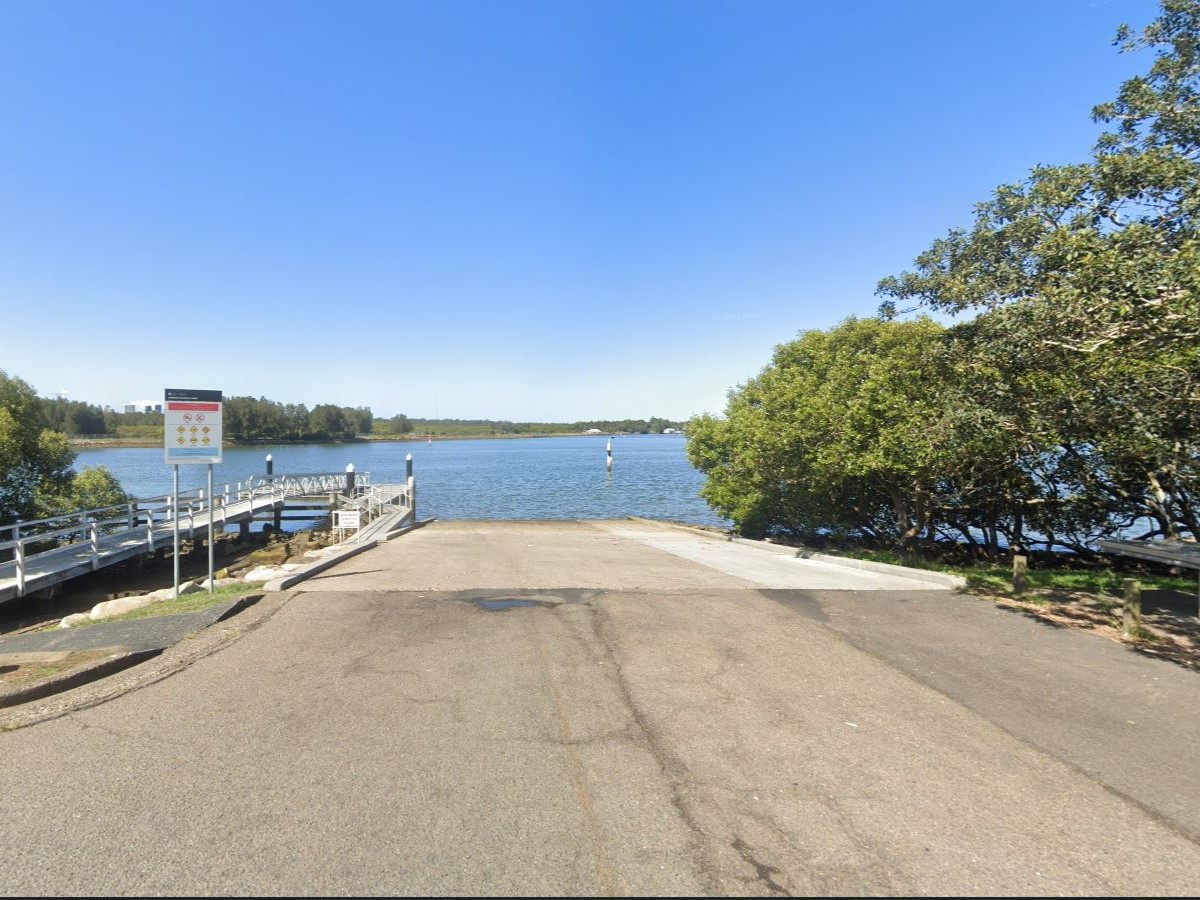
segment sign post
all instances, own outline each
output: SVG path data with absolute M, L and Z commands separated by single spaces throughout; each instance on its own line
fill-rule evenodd
M 210 593 L 214 590 L 213 549 L 214 533 L 212 464 L 222 462 L 223 437 L 222 432 L 222 392 L 212 390 L 166 389 L 164 413 L 164 462 L 174 466 L 173 522 L 174 598 L 179 596 L 180 569 L 179 564 L 179 503 L 178 492 L 180 464 L 206 464 L 208 468 L 207 500 L 209 505 L 208 556 L 208 580 Z

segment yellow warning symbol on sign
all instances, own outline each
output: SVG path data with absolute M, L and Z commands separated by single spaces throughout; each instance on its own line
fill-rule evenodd
M 206 437 L 203 437 L 201 441 L 204 445 L 208 445 L 210 442 L 210 438 Z
M 207 434 L 211 431 L 210 427 L 206 425 L 202 429 L 203 433 Z
M 184 433 L 185 429 L 184 426 L 180 425 L 177 429 L 177 432 L 181 434 Z
M 177 443 L 182 446 L 185 442 L 184 438 L 182 436 L 178 438 L 177 439 Z
M 198 439 L 194 436 L 190 438 L 190 442 L 193 446 L 197 444 L 198 443 Z
M 192 425 L 189 430 L 193 434 L 195 434 L 198 430 L 197 426 Z

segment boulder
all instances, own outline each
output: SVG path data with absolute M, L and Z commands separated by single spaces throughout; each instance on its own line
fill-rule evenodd
M 88 615 L 91 620 L 98 620 L 121 614 L 149 605 L 152 601 L 147 596 L 122 598 L 101 602 L 93 607 Z
M 64 617 L 59 624 L 58 628 L 70 628 L 91 621 L 91 617 L 89 613 L 76 613 Z
M 242 576 L 243 582 L 267 582 L 280 577 L 284 574 L 282 570 L 273 566 L 259 566 Z

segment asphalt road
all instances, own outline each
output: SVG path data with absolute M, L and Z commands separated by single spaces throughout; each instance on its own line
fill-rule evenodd
M 0 736 L 0 891 L 19 893 L 484 894 L 1193 894 L 1200 881 L 1200 847 L 1196 846 L 1198 676 L 1086 634 L 1051 629 L 945 590 L 845 570 L 845 590 L 829 585 L 830 567 L 717 541 L 624 523 L 445 523 L 428 526 L 308 581 L 259 626 L 218 652 L 107 703 Z

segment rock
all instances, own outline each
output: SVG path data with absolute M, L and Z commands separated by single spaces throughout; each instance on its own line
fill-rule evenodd
M 259 566 L 242 576 L 242 581 L 247 582 L 267 582 L 282 576 L 284 573 L 276 567 L 272 566 Z
M 58 628 L 70 628 L 92 620 L 89 613 L 78 613 L 66 616 L 61 621 Z
M 240 578 L 216 578 L 212 583 L 215 588 L 219 588 L 230 585 L 240 583 Z M 199 588 L 204 591 L 210 590 L 210 580 L 206 578 L 198 582 Z
M 181 583 L 179 587 L 179 595 L 181 596 L 201 591 L 202 589 L 199 585 L 193 582 Z
M 98 620 L 125 613 L 151 604 L 153 601 L 146 597 L 129 597 L 106 601 L 95 605 L 87 616 L 92 620 Z
M 291 563 L 284 563 L 279 567 L 286 572 L 293 572 L 301 567 L 297 564 Z

